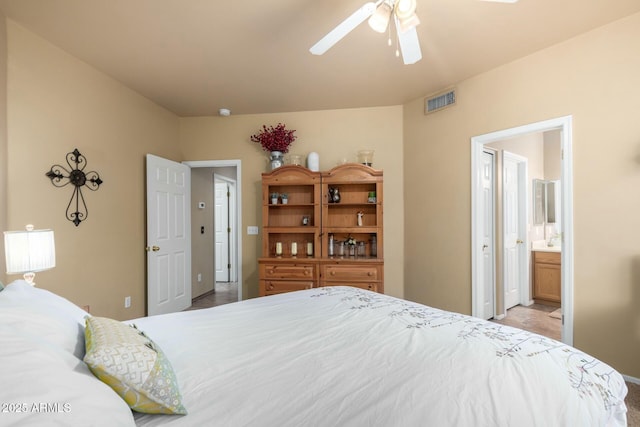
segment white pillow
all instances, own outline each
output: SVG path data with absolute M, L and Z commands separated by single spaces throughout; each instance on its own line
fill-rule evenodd
M 0 425 L 31 426 L 92 426 L 101 427 L 124 426 L 136 426 L 130 408 L 114 391 L 95 377 L 84 363 L 62 348 L 50 345 L 46 342 L 17 332 L 11 327 L 0 323 L 0 401 L 3 405 L 0 420 Z
M 31 286 L 21 279 L 10 284 L 0 293 L 0 323 L 10 326 L 15 332 L 25 336 L 39 339 L 50 345 L 59 347 L 71 353 L 81 361 L 85 354 L 84 339 L 84 320 L 88 313 L 67 300 L 46 290 Z

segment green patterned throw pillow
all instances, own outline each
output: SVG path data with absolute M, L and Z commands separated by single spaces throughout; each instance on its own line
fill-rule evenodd
M 86 353 L 84 360 L 95 375 L 119 394 L 134 411 L 155 414 L 187 414 L 181 402 L 181 397 L 175 375 L 169 361 L 159 347 L 142 332 L 133 327 L 112 319 L 97 317 L 87 317 L 85 331 Z

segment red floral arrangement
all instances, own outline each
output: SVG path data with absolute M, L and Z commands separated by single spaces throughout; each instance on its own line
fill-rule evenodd
M 262 130 L 258 133 L 250 137 L 252 142 L 260 143 L 263 149 L 264 150 L 269 152 L 274 151 L 279 151 L 283 153 L 287 153 L 292 142 L 298 137 L 294 135 L 295 130 L 289 130 L 285 129 L 285 125 L 279 122 L 276 127 L 263 125 Z

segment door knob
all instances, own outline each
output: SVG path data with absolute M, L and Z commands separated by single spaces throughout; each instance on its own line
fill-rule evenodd
M 148 252 L 151 251 L 156 252 L 160 250 L 160 247 L 153 245 L 155 246 L 150 247 L 148 246 L 144 249 Z
M 522 240 L 518 239 L 516 241 L 517 244 L 520 244 L 524 243 Z
M 482 246 L 482 250 L 489 248 L 487 247 L 489 246 L 485 244 Z

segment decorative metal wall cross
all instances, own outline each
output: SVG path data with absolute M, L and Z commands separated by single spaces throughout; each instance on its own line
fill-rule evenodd
M 96 171 L 83 172 L 87 165 L 86 159 L 76 147 L 73 152 L 67 153 L 66 159 L 69 169 L 63 166 L 57 164 L 52 166 L 50 171 L 45 174 L 51 179 L 53 185 L 57 187 L 63 187 L 69 184 L 74 185 L 74 190 L 66 210 L 66 217 L 77 226 L 88 217 L 88 209 L 82 191 L 82 187 L 85 186 L 92 191 L 96 191 L 103 182 Z M 75 199 L 75 212 L 73 205 Z

